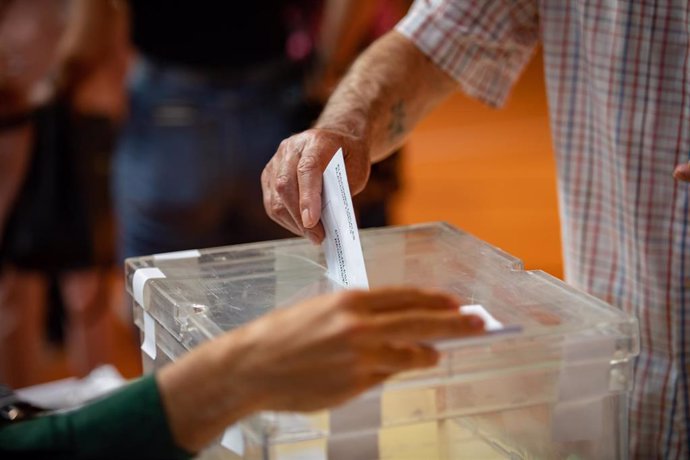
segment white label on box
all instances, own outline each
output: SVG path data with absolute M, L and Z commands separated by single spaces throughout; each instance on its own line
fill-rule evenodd
M 554 405 L 552 417 L 552 440 L 559 442 L 570 442 L 596 439 L 602 436 L 604 411 L 603 400 L 609 393 L 610 362 L 615 350 L 615 340 L 611 337 L 584 337 L 576 339 L 565 339 L 562 354 L 562 365 L 558 383 L 558 402 Z
M 166 277 L 158 267 L 146 267 L 144 268 L 140 268 L 136 270 L 133 276 L 132 287 L 134 299 L 142 308 L 146 309 L 144 303 L 144 289 L 147 282 L 152 279 L 158 279 Z
M 459 311 L 464 314 L 469 314 L 479 316 L 484 322 L 484 326 L 486 334 L 495 334 L 516 333 L 522 331 L 522 326 L 518 324 L 509 324 L 507 325 L 499 321 L 488 311 L 482 305 L 476 304 L 471 305 L 464 305 L 459 307 Z
M 200 256 L 200 252 L 195 249 L 191 250 L 188 250 L 157 254 L 153 255 L 153 259 L 158 261 L 161 260 L 173 260 L 193 258 L 197 258 Z
M 327 276 L 347 288 L 369 289 L 369 287 L 361 245 L 346 173 L 342 149 L 338 149 L 323 174 L 323 186 L 321 218 L 325 231 L 324 250 L 327 266 Z
M 144 267 L 136 270 L 133 276 L 132 287 L 133 295 L 136 303 L 140 305 L 143 311 L 144 329 L 144 339 L 141 348 L 151 359 L 155 359 L 157 354 L 155 326 L 155 320 L 146 310 L 144 303 L 144 289 L 147 282 L 151 279 L 156 279 L 165 278 L 165 276 L 157 267 Z
M 141 346 L 141 350 L 145 352 L 150 358 L 155 360 L 157 355 L 155 321 L 151 315 L 145 311 L 143 312 L 144 326 L 144 338 L 143 342 Z
M 490 335 L 519 334 L 523 329 L 521 325 L 517 324 L 512 324 L 506 325 L 499 321 L 481 305 L 476 304 L 470 305 L 461 305 L 458 310 L 461 314 L 475 315 L 481 318 L 484 322 L 485 335 Z M 450 339 L 446 339 L 438 341 L 432 341 L 433 346 L 440 351 L 452 349 L 463 344 L 470 340 L 474 340 L 478 337 L 466 337 L 468 338 Z
M 475 315 L 481 318 L 484 322 L 484 327 L 486 332 L 498 331 L 504 329 L 504 325 L 494 317 L 481 305 L 477 304 L 471 305 L 464 305 L 459 308 L 461 313 L 471 315 Z
M 559 380 L 558 397 L 560 401 L 568 401 L 602 395 L 608 393 L 610 374 L 610 363 L 615 351 L 615 340 L 611 337 L 593 337 L 576 340 L 564 340 L 562 356 L 562 367 Z
M 236 424 L 227 428 L 223 434 L 221 441 L 221 445 L 225 448 L 231 451 L 240 456 L 244 456 L 245 449 L 243 436 L 242 431 L 240 425 Z

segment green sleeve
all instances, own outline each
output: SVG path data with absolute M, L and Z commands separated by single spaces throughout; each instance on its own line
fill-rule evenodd
M 150 374 L 133 382 L 111 395 L 78 409 L 69 412 L 39 417 L 28 421 L 10 424 L 0 429 L 0 458 L 34 458 L 38 456 L 75 459 L 133 458 L 144 459 L 189 459 L 191 455 L 175 445 L 165 415 L 155 377 Z

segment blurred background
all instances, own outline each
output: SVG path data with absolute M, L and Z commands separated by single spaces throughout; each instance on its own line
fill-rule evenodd
M 410 4 L 404 0 L 292 0 L 233 4 L 237 14 L 228 16 L 216 1 L 94 0 L 0 0 L 0 381 L 18 388 L 70 376 L 84 376 L 100 364 L 113 363 L 125 378 L 141 373 L 139 345 L 124 298 L 122 263 L 124 257 L 290 236 L 264 217 L 258 176 L 282 139 L 311 125 L 329 94 L 357 54 L 396 23 Z M 369 186 L 355 202 L 362 227 L 437 221 L 447 221 L 522 259 L 527 267 L 562 277 L 554 160 L 551 149 L 541 56 L 537 53 L 502 111 L 491 109 L 458 93 L 445 102 L 416 128 L 402 150 L 384 163 L 376 166 Z

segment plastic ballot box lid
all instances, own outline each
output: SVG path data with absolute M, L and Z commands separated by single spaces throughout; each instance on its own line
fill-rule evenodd
M 246 422 L 243 429 L 270 443 L 297 442 L 411 425 L 449 418 L 464 419 L 471 432 L 502 439 L 500 448 L 514 453 L 523 449 L 540 458 L 580 451 L 573 447 L 583 442 L 624 444 L 626 407 L 625 396 L 631 387 L 632 358 L 638 353 L 638 330 L 635 318 L 541 271 L 526 271 L 518 259 L 444 222 L 360 231 L 370 288 L 405 285 L 448 290 L 489 320 L 492 330 L 481 336 L 436 343 L 442 355 L 437 367 L 403 373 L 330 414 L 261 414 Z M 240 326 L 272 310 L 343 288 L 327 277 L 323 250 L 303 239 L 282 240 L 131 258 L 126 261 L 127 287 L 143 337 L 143 350 L 155 358 L 157 337 L 176 342 L 179 353 Z M 519 415 L 517 423 L 495 413 L 516 414 L 529 407 L 531 413 Z M 395 400 L 397 394 L 406 404 L 386 403 Z M 566 451 L 552 446 L 568 445 Z M 338 410 L 346 415 L 334 417 Z

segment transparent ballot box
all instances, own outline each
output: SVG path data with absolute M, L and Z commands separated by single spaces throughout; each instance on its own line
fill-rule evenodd
M 520 261 L 494 247 L 445 223 L 363 230 L 361 238 L 370 286 L 408 285 L 446 289 L 471 304 L 481 304 L 495 319 L 508 326 L 503 332 L 440 343 L 441 359 L 437 367 L 401 374 L 341 407 L 315 413 L 264 412 L 251 416 L 230 428 L 209 455 L 218 458 L 289 460 L 355 459 L 426 460 L 465 459 L 627 459 L 627 398 L 632 385 L 632 360 L 638 352 L 637 321 L 618 310 L 540 271 L 525 271 Z M 144 370 L 151 373 L 201 343 L 246 323 L 271 310 L 341 288 L 327 277 L 322 249 L 300 238 L 127 259 L 126 265 L 127 287 L 137 326 L 141 329 Z

